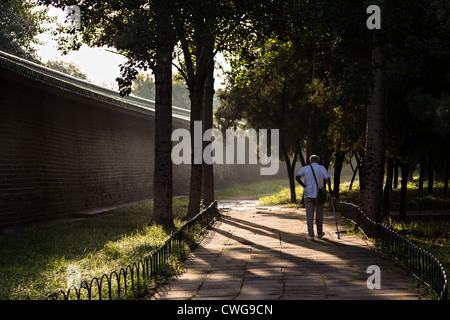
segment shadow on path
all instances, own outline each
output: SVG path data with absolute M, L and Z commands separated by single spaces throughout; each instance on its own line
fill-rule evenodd
M 327 235 L 321 240 L 310 241 L 307 236 L 307 229 L 304 209 L 276 207 L 261 207 L 255 202 L 249 202 L 243 206 L 222 208 L 220 218 L 184 264 L 185 272 L 158 289 L 151 299 L 194 299 L 297 300 L 310 299 L 321 300 L 325 299 L 368 300 L 374 299 L 401 300 L 419 300 L 419 292 L 411 286 L 412 279 L 391 261 L 384 259 L 374 251 L 372 244 L 356 236 L 341 235 L 341 240 L 337 238 L 333 214 L 329 211 L 324 211 L 324 231 Z M 370 275 L 366 271 L 369 265 L 376 265 L 380 267 L 381 290 L 368 290 L 366 281 Z M 346 230 L 344 222 L 339 220 L 339 230 Z

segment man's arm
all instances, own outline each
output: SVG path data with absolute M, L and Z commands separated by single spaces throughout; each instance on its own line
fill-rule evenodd
M 298 183 L 304 188 L 305 188 L 305 184 L 301 181 L 300 175 L 299 177 L 297 174 L 295 178 Z

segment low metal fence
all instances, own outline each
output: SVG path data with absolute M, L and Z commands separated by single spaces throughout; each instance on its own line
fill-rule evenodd
M 349 203 L 341 202 L 341 214 L 352 219 L 360 230 L 369 238 L 374 239 L 375 243 L 385 252 L 399 261 L 403 266 L 407 270 L 420 279 L 426 284 L 433 289 L 440 300 L 447 300 L 448 290 L 447 280 L 445 271 L 441 263 L 430 253 L 419 247 L 401 235 L 385 224 L 376 222 L 363 213 L 357 205 Z
M 76 287 L 73 285 L 67 289 L 61 289 L 54 293 L 47 296 L 45 300 L 69 300 L 73 299 L 80 300 L 99 300 L 120 298 L 127 295 L 129 291 L 137 288 L 140 284 L 149 279 L 156 277 L 159 269 L 168 263 L 171 253 L 178 248 L 183 245 L 183 241 L 194 234 L 200 233 L 212 223 L 219 213 L 216 200 L 209 206 L 183 225 L 175 232 L 170 235 L 163 245 L 138 261 L 128 265 L 118 271 L 113 271 L 109 274 L 104 274 L 100 277 L 95 277 L 88 281 L 84 280 Z

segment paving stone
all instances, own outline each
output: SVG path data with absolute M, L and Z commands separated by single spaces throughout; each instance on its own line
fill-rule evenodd
M 342 234 L 337 238 L 334 217 L 330 211 L 325 210 L 324 226 L 325 238 L 312 241 L 308 240 L 305 213 L 304 209 L 278 207 L 274 208 L 259 206 L 253 202 L 245 206 L 241 205 L 238 210 L 226 210 L 184 264 L 185 272 L 159 288 L 151 299 L 165 299 L 278 300 L 417 300 L 419 296 L 418 290 L 411 287 L 412 278 L 408 276 L 390 260 L 384 259 L 373 250 L 373 244 L 359 237 Z M 381 269 L 381 290 L 367 289 L 366 281 L 369 276 L 366 272 L 368 265 L 378 265 Z M 339 220 L 339 230 L 346 230 L 344 222 Z

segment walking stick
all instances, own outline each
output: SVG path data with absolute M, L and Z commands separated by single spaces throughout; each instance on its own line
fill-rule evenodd
M 340 235 L 338 229 L 338 224 L 336 214 L 334 201 L 334 197 L 332 195 L 331 198 L 331 202 L 334 215 L 334 216 L 336 227 L 338 238 L 339 239 L 340 239 Z

